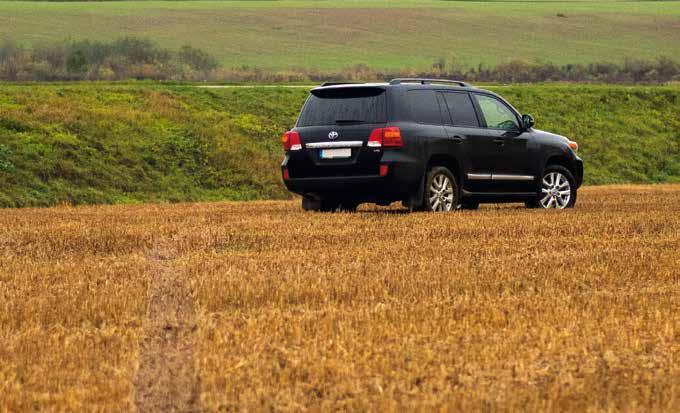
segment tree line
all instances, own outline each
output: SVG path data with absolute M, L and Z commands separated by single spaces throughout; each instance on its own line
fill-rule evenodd
M 83 40 L 25 47 L 7 39 L 0 42 L 0 80 L 12 82 L 41 81 L 116 80 L 138 79 L 177 81 L 244 82 L 302 82 L 378 80 L 397 77 L 455 78 L 475 82 L 522 83 L 566 81 L 575 82 L 626 83 L 645 83 L 654 84 L 680 80 L 680 64 L 666 56 L 651 60 L 628 59 L 620 63 L 558 64 L 550 63 L 533 63 L 519 60 L 488 66 L 465 67 L 442 58 L 433 63 L 430 68 L 423 70 L 407 68 L 396 70 L 379 70 L 360 64 L 333 72 L 321 71 L 311 68 L 297 68 L 275 71 L 245 66 L 234 68 L 222 68 L 217 59 L 205 51 L 186 44 L 176 51 L 164 48 L 149 40 L 132 37 L 125 37 L 108 42 Z
M 217 60 L 209 54 L 199 49 L 186 45 L 175 51 L 160 47 L 150 40 L 132 37 L 125 37 L 109 42 L 92 41 L 88 40 L 72 41 L 29 48 L 21 46 L 7 38 L 0 43 L 0 79 L 6 81 L 53 81 L 142 79 L 161 80 L 205 80 L 218 66 Z

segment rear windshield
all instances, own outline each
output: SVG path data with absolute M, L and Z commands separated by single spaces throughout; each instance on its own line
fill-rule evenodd
M 380 88 L 353 88 L 343 88 L 313 91 L 303 109 L 298 121 L 297 127 L 344 124 L 375 123 L 386 123 L 386 113 L 385 90 Z

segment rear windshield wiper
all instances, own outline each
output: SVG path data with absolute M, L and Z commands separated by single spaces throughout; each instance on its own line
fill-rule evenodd
M 361 123 L 365 122 L 365 120 L 353 119 L 338 119 L 334 121 L 336 124 L 349 123 Z

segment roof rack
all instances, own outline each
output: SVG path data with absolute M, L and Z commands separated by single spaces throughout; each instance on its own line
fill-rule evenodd
M 471 87 L 473 86 L 463 81 L 453 80 L 440 79 L 418 78 L 398 78 L 390 80 L 389 85 L 396 85 L 404 83 L 419 83 L 424 85 L 427 84 L 439 83 L 446 84 L 454 84 L 460 87 Z
M 321 87 L 332 86 L 340 85 L 353 84 L 360 84 L 356 82 L 323 82 L 325 83 L 321 84 Z

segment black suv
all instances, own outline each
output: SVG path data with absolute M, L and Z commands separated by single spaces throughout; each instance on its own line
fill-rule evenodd
M 534 129 L 531 115 L 522 115 L 497 94 L 468 85 L 464 82 L 427 79 L 395 79 L 387 83 L 326 83 L 312 90 L 293 129 L 285 133 L 282 138 L 286 154 L 281 166 L 285 185 L 291 191 L 302 195 L 302 207 L 307 210 L 353 210 L 362 202 L 374 202 L 383 206 L 399 200 L 411 210 L 450 211 L 458 208 L 475 209 L 482 202 L 523 202 L 529 207 L 556 208 L 560 209 L 573 207 L 583 176 L 583 162 L 577 155 L 578 145 L 565 137 Z

